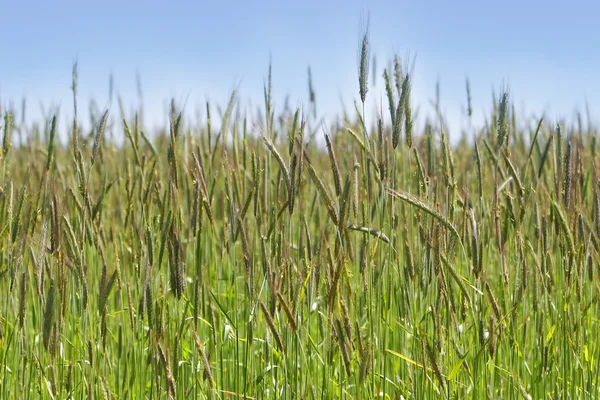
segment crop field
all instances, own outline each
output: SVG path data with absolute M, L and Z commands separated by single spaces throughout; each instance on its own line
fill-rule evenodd
M 0 393 L 1 399 L 486 399 L 599 398 L 600 191 L 597 164 L 597 130 L 583 116 L 573 122 L 518 115 L 507 90 L 498 92 L 483 126 L 474 126 L 462 140 L 451 140 L 439 103 L 430 117 L 417 119 L 411 92 L 412 66 L 397 58 L 375 74 L 385 87 L 382 110 L 374 117 L 364 111 L 372 78 L 367 34 L 360 43 L 355 107 L 330 127 L 313 118 L 316 89 L 309 79 L 310 101 L 297 111 L 274 107 L 269 70 L 261 116 L 247 117 L 234 91 L 227 105 L 205 104 L 203 121 L 194 123 L 181 106 L 172 101 L 168 128 L 147 132 L 139 112 L 127 112 L 120 103 L 94 113 L 85 125 L 78 115 L 77 64 L 73 69 L 73 119 L 66 129 L 58 112 L 38 122 L 26 119 L 19 107 L 3 107 L 0 112 Z M 471 118 L 472 105 L 468 81 L 464 98 Z M 123 145 L 110 139 L 124 136 Z

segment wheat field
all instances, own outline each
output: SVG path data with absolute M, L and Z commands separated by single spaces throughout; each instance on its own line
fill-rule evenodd
M 600 192 L 596 166 L 597 130 L 588 123 L 525 118 L 516 113 L 508 90 L 498 94 L 483 126 L 472 128 L 472 137 L 452 142 L 440 108 L 422 124 L 414 119 L 410 65 L 395 57 L 385 70 L 375 72 L 385 85 L 384 107 L 375 119 L 364 113 L 370 86 L 370 45 L 367 31 L 361 40 L 355 108 L 334 126 L 323 125 L 310 116 L 317 90 L 309 79 L 310 103 L 298 110 L 275 111 L 270 76 L 265 86 L 263 115 L 258 118 L 243 117 L 235 91 L 223 109 L 207 102 L 203 123 L 194 125 L 177 103 L 172 102 L 168 128 L 148 133 L 139 114 L 117 105 L 94 115 L 85 131 L 78 116 L 77 65 L 73 69 L 73 121 L 69 129 L 61 130 L 58 113 L 42 121 L 27 121 L 16 108 L 1 109 L 0 196 L 0 399 L 238 399 L 424 399 L 428 398 L 485 399 L 599 398 L 599 372 Z M 107 134 L 126 137 L 123 146 L 110 141 Z M 473 107 L 467 82 L 468 119 Z

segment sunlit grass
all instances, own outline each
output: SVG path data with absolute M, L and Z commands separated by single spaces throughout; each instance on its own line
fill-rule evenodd
M 600 200 L 596 167 L 596 128 L 526 120 L 515 115 L 507 91 L 498 96 L 485 126 L 472 129 L 473 139 L 450 144 L 438 101 L 433 118 L 421 126 L 413 119 L 410 67 L 392 59 L 393 69 L 382 73 L 389 113 L 369 122 L 364 105 L 369 95 L 369 26 L 361 36 L 356 111 L 339 128 L 323 129 L 313 112 L 276 112 L 271 95 L 271 72 L 265 87 L 265 115 L 256 121 L 240 117 L 235 93 L 218 119 L 206 104 L 206 123 L 194 126 L 173 102 L 167 132 L 148 135 L 138 114 L 130 115 L 115 107 L 93 116 L 91 137 L 79 132 L 76 66 L 73 75 L 74 120 L 70 131 L 58 132 L 56 115 L 43 123 L 44 131 L 34 135 L 30 121 L 19 122 L 17 109 L 3 109 L 0 191 L 0 398 L 286 398 L 416 398 L 598 398 L 598 298 L 600 234 Z M 106 129 L 127 139 L 122 147 L 107 140 Z M 318 92 L 309 74 L 311 105 Z M 12 146 L 16 130 L 28 140 Z M 62 147 L 55 137 L 69 137 L 68 146 Z M 469 118 L 473 106 L 467 82 Z M 323 135 L 325 146 L 316 146 L 317 135 Z

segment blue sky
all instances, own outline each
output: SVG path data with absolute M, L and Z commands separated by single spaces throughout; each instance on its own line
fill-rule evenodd
M 221 2 L 177 1 L 170 2 L 104 0 L 100 2 L 64 1 L 7 1 L 2 5 L 0 75 L 0 102 L 20 104 L 22 96 L 27 97 L 29 116 L 40 115 L 40 102 L 48 109 L 59 106 L 65 119 L 71 110 L 71 67 L 76 59 L 79 64 L 81 110 L 87 110 L 87 100 L 93 96 L 101 108 L 108 104 L 108 82 L 110 73 L 114 75 L 115 88 L 130 106 L 136 104 L 136 72 L 141 76 L 147 118 L 156 124 L 166 121 L 166 104 L 172 96 L 191 114 L 208 99 L 225 104 L 232 89 L 238 88 L 243 104 L 262 105 L 262 86 L 272 58 L 275 106 L 281 108 L 287 94 L 292 107 L 308 102 L 307 67 L 311 65 L 320 116 L 331 117 L 340 111 L 340 97 L 348 107 L 358 97 L 357 54 L 360 16 L 369 11 L 372 48 L 381 74 L 387 60 L 396 53 L 416 55 L 413 96 L 423 115 L 430 112 L 436 81 L 440 79 L 442 104 L 456 136 L 465 102 L 465 77 L 470 78 L 476 122 L 491 103 L 492 90 L 507 85 L 518 109 L 529 113 L 545 111 L 550 119 L 572 117 L 575 108 L 583 109 L 587 98 L 592 112 L 600 106 L 600 31 L 597 21 L 600 5 L 594 1 L 551 2 L 547 1 L 368 1 L 273 1 Z M 382 81 L 379 77 L 369 93 L 369 108 L 375 110 L 382 102 Z

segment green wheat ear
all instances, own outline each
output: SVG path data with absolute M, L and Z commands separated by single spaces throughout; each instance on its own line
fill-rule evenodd
M 7 155 L 11 146 L 11 139 L 13 124 L 13 117 L 10 112 L 6 112 L 4 116 L 4 132 L 2 146 L 2 156 L 5 158 Z
M 385 69 L 383 75 L 385 86 L 386 94 L 388 101 L 389 110 L 390 114 L 391 124 L 393 127 L 395 124 L 395 102 L 393 90 L 391 77 L 388 73 L 387 69 Z
M 316 116 L 317 111 L 316 100 L 316 95 L 314 87 L 313 82 L 312 74 L 310 66 L 308 68 L 308 85 L 309 97 L 309 101 L 312 107 L 313 115 L 315 118 Z
M 465 79 L 466 84 L 467 104 L 467 114 L 469 118 L 471 118 L 473 113 L 472 103 L 471 88 L 469 78 Z
M 44 313 L 43 332 L 43 343 L 45 348 L 48 349 L 49 344 L 52 325 L 54 321 L 55 301 L 55 283 L 53 277 L 50 280 L 50 285 L 46 299 L 45 298 L 46 304 Z
M 410 102 L 410 95 L 411 87 L 410 82 L 407 75 L 407 81 L 408 81 L 406 89 L 406 94 L 404 102 L 405 133 L 406 141 L 406 145 L 410 150 L 413 146 L 413 123 L 412 110 Z
M 367 20 L 362 28 L 362 30 L 359 48 L 360 48 L 359 55 L 359 91 L 361 102 L 364 104 L 366 100 L 366 96 L 368 91 L 368 84 L 369 64 L 371 55 L 370 54 L 370 22 L 367 16 Z
M 91 158 L 90 165 L 90 169 L 94 164 L 104 136 L 104 132 L 108 118 L 109 110 L 106 110 L 101 117 L 100 122 L 98 126 L 96 135 L 94 141 Z
M 55 114 L 52 119 L 51 126 L 50 135 L 48 143 L 47 157 L 46 172 L 49 171 L 49 170 L 54 158 L 54 143 L 56 134 L 57 126 L 56 128 L 57 122 L 57 118 L 56 114 Z
M 508 133 L 508 115 L 509 97 L 509 93 L 505 91 L 501 96 L 499 106 L 498 126 L 497 143 L 498 147 L 501 147 L 505 143 Z

